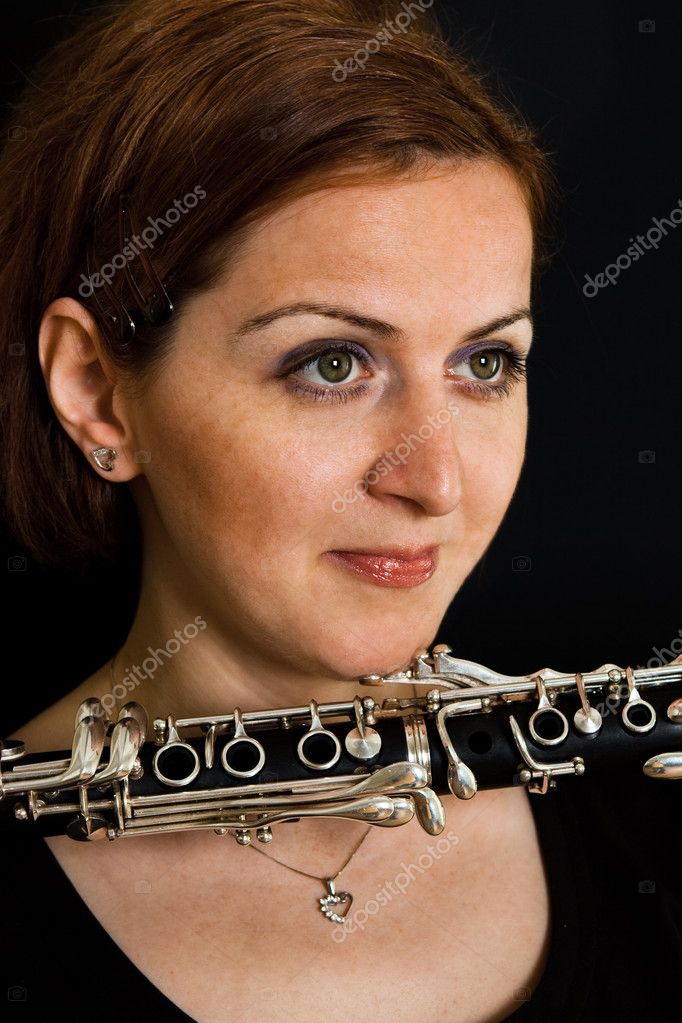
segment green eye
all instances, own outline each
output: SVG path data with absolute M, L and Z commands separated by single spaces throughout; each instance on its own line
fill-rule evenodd
M 484 381 L 492 379 L 497 373 L 500 368 L 502 361 L 500 355 L 497 351 L 492 350 L 477 353 L 468 360 L 473 371 L 477 378 Z
M 319 401 L 345 402 L 362 394 L 367 389 L 370 366 L 370 359 L 362 348 L 349 342 L 339 341 L 329 341 L 298 363 L 289 368 L 285 373 L 292 391 L 304 397 Z
M 338 351 L 332 351 L 323 354 L 317 357 L 316 362 L 318 371 L 325 381 L 329 383 L 339 383 L 344 381 L 348 377 L 352 370 L 352 358 L 348 352 Z
M 292 393 L 310 400 L 329 402 L 345 402 L 362 397 L 371 385 L 369 381 L 371 361 L 364 350 L 353 343 L 339 340 L 327 340 L 311 353 L 282 372 Z M 459 363 L 447 374 L 456 380 L 460 389 L 480 399 L 503 398 L 509 395 L 517 381 L 526 376 L 526 357 L 506 342 L 499 342 L 497 347 L 483 348 L 461 358 Z
M 459 379 L 462 389 L 483 400 L 506 397 L 510 395 L 516 383 L 526 376 L 526 357 L 505 342 L 500 342 L 498 346 L 489 348 L 482 348 L 467 356 L 463 357 L 451 372 L 453 376 Z

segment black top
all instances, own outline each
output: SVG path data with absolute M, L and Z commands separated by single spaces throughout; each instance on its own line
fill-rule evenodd
M 682 961 L 682 783 L 621 774 L 608 780 L 562 777 L 547 795 L 529 794 L 549 883 L 553 933 L 547 966 L 534 993 L 519 991 L 519 1007 L 505 1019 L 511 1023 L 604 1023 L 614 1018 L 623 1023 L 678 1017 Z M 12 1005 L 8 1018 L 42 1020 L 66 1011 L 72 1020 L 110 1021 L 158 1019 L 168 1023 L 193 1019 L 162 994 L 123 953 L 82 901 L 46 844 L 29 822 L 17 822 L 7 817 L 9 799 L 1 805 L 3 857 L 2 984 Z M 83 951 L 77 958 L 69 956 L 68 948 L 76 936 Z

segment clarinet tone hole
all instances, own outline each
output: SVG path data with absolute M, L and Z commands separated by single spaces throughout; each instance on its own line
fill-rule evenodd
M 159 749 L 154 756 L 153 767 L 157 779 L 171 786 L 180 786 L 188 784 L 198 775 L 200 767 L 199 758 L 195 750 L 190 745 L 183 743 L 173 743 Z
M 631 730 L 638 731 L 646 731 L 651 729 L 655 722 L 655 713 L 652 707 L 644 701 L 636 701 L 623 708 L 622 716 L 625 726 Z
M 567 736 L 568 726 L 565 716 L 559 711 L 551 708 L 535 712 L 531 717 L 529 724 L 531 734 L 535 741 L 545 745 L 559 743 Z
M 299 745 L 299 754 L 301 759 L 307 766 L 319 769 L 326 769 L 333 766 L 340 759 L 340 745 L 333 733 L 322 732 L 315 734 L 310 734 L 304 737 Z
M 224 748 L 222 754 L 222 763 L 227 772 L 239 777 L 250 777 L 258 773 L 264 764 L 265 758 L 261 745 L 253 740 L 243 739 L 233 743 L 228 743 Z
M 489 733 L 484 731 L 477 731 L 470 734 L 467 741 L 469 749 L 476 754 L 487 754 L 491 749 L 493 744 L 492 739 Z

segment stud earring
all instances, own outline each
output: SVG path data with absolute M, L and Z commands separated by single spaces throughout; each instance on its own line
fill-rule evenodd
M 112 471 L 113 467 L 113 463 L 117 455 L 116 449 L 105 447 L 101 447 L 91 452 L 95 462 L 100 468 L 106 471 Z

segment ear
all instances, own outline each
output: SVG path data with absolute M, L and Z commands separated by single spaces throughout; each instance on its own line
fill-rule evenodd
M 94 471 L 110 480 L 127 481 L 142 473 L 140 465 L 133 457 L 136 449 L 127 407 L 119 389 L 113 369 L 106 359 L 99 329 L 91 313 L 73 298 L 60 297 L 52 302 L 44 312 L 39 332 L 39 359 L 51 404 L 63 428 L 79 448 Z M 111 472 L 102 469 L 93 461 L 92 450 L 107 446 L 116 450 L 117 456 Z

